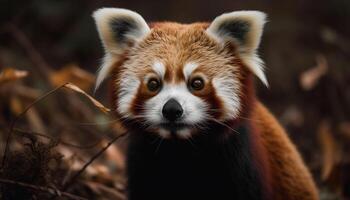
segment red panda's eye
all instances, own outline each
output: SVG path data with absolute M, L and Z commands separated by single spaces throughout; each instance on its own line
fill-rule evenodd
M 204 82 L 202 78 L 194 78 L 191 82 L 190 87 L 191 85 L 191 88 L 195 90 L 199 90 L 203 89 L 204 85 Z
M 150 79 L 147 84 L 148 89 L 152 92 L 154 92 L 158 91 L 160 87 L 160 83 L 157 79 L 153 78 L 154 79 Z

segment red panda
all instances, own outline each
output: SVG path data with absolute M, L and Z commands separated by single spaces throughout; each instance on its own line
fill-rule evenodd
M 97 77 L 97 88 L 107 76 L 111 76 L 112 100 L 113 108 L 125 127 L 129 131 L 130 141 L 127 158 L 128 196 L 129 200 L 146 199 L 248 199 L 252 200 L 259 199 L 310 200 L 318 199 L 318 193 L 314 182 L 301 157 L 283 129 L 269 111 L 261 104 L 254 93 L 253 76 L 257 76 L 264 84 L 268 84 L 264 72 L 263 61 L 256 55 L 266 18 L 264 13 L 257 11 L 237 11 L 220 15 L 210 23 L 183 24 L 168 22 L 147 24 L 140 15 L 130 10 L 114 8 L 101 8 L 93 14 L 105 51 L 105 57 Z

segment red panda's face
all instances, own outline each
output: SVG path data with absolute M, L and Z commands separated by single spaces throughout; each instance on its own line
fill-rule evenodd
M 189 137 L 191 133 L 199 128 L 204 128 L 209 121 L 223 121 L 237 117 L 240 109 L 240 78 L 241 64 L 238 57 L 234 56 L 231 49 L 221 46 L 207 35 L 203 24 L 187 25 L 169 24 L 155 25 L 150 34 L 136 48 L 132 48 L 128 53 L 126 61 L 116 71 L 115 86 L 117 90 L 116 107 L 118 112 L 123 116 L 136 119 L 151 129 L 166 137 L 170 136 L 171 132 L 175 132 L 181 137 Z
M 157 133 L 164 138 L 175 136 L 181 138 L 187 138 L 205 128 L 210 123 L 222 123 L 239 117 L 242 106 L 242 80 L 246 74 L 248 65 L 254 62 L 255 57 L 247 58 L 247 54 L 241 52 L 241 47 L 237 45 L 246 42 L 254 43 L 246 37 L 239 38 L 245 41 L 220 41 L 219 37 L 220 27 L 199 23 L 187 25 L 172 23 L 158 23 L 153 25 L 152 29 L 148 28 L 138 16 L 129 16 L 136 14 L 123 15 L 119 21 L 112 18 L 107 25 L 100 25 L 99 30 L 105 46 L 108 50 L 105 64 L 112 67 L 112 77 L 115 99 L 114 105 L 119 115 L 126 120 L 131 120 L 138 123 L 151 132 Z M 124 45 L 123 50 L 110 45 L 108 40 L 114 40 Z M 223 24 L 221 28 L 235 28 L 236 24 Z M 245 33 L 246 26 L 254 23 L 248 21 L 243 28 L 239 34 Z M 106 27 L 111 26 L 112 32 L 103 33 Z M 101 18 L 97 12 L 96 19 Z M 248 46 L 244 51 L 249 51 Z

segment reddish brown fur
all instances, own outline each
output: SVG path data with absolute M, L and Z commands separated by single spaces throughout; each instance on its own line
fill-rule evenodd
M 260 137 L 258 138 L 267 152 L 270 169 L 272 173 L 272 188 L 274 192 L 274 199 L 295 200 L 303 199 L 304 200 L 313 200 L 318 199 L 318 195 L 316 187 L 311 175 L 303 162 L 301 157 L 283 129 L 276 120 L 264 106 L 260 102 L 256 102 L 253 107 L 253 111 L 252 116 L 255 121 L 256 129 L 260 134 Z
M 223 48 L 216 43 L 216 41 L 205 34 L 205 30 L 209 25 L 205 23 L 197 23 L 189 25 L 185 25 L 174 23 L 154 23 L 152 31 L 149 36 L 136 47 L 132 48 L 128 51 L 129 57 L 135 57 L 136 61 L 132 58 L 117 70 L 116 81 L 117 86 L 121 76 L 120 70 L 133 70 L 140 80 L 152 70 L 150 65 L 157 59 L 166 65 L 166 71 L 164 81 L 168 83 L 176 83 L 184 82 L 183 67 L 189 61 L 196 61 L 200 66 L 191 77 L 193 77 L 197 74 L 205 74 L 208 81 L 204 89 L 199 92 L 193 92 L 193 94 L 201 97 L 211 105 L 216 105 L 211 109 L 222 109 L 223 104 L 220 99 L 216 97 L 215 91 L 211 83 L 211 79 L 217 76 L 221 73 L 231 73 L 238 77 L 240 74 L 238 66 L 241 64 L 237 56 L 234 55 L 234 46 L 228 46 L 228 48 Z M 154 95 L 147 92 L 143 82 L 133 102 L 132 108 L 141 107 L 138 105 Z M 222 113 L 215 113 L 215 117 L 222 117 Z M 133 113 L 138 113 L 139 110 L 133 109 Z M 226 58 L 236 58 L 231 60 Z
M 258 130 L 254 120 L 251 120 L 251 116 L 255 114 L 252 111 L 256 101 L 252 74 L 246 69 L 242 63 L 240 66 L 242 71 L 241 80 L 243 86 L 241 98 L 241 102 L 245 102 L 244 104 L 244 108 L 241 109 L 240 117 L 236 123 L 237 124 L 241 123 L 241 121 L 248 121 L 251 130 L 250 134 L 250 141 L 252 148 L 252 154 L 254 158 L 253 161 L 255 165 L 258 170 L 264 185 L 263 196 L 264 194 L 265 199 L 273 199 L 274 193 L 272 185 L 272 176 L 270 163 L 268 159 L 268 153 L 266 147 L 262 144 L 261 137 L 259 130 Z
M 284 199 L 288 200 L 307 199 L 313 200 L 318 199 L 317 190 L 311 176 L 297 151 L 285 132 L 276 120 L 262 104 L 255 99 L 255 95 L 253 87 L 252 75 L 237 54 L 235 46 L 231 44 L 227 44 L 225 48 L 221 48 L 215 41 L 207 36 L 204 31 L 209 25 L 205 23 L 199 23 L 187 25 L 183 25 L 175 23 L 151 23 L 152 33 L 136 47 L 130 49 L 128 53 L 129 60 L 123 60 L 122 63 L 117 63 L 114 72 L 114 98 L 113 102 L 116 102 L 117 98 L 116 93 L 119 81 L 123 70 L 133 70 L 139 76 L 140 80 L 151 71 L 150 64 L 154 62 L 154 59 L 160 59 L 166 66 L 165 81 L 175 83 L 184 81 L 182 70 L 187 61 L 196 60 L 200 66 L 193 74 L 197 74 L 204 73 L 209 80 L 221 73 L 233 73 L 240 81 L 238 82 L 240 90 L 239 92 L 242 107 L 238 118 L 228 124 L 237 123 L 248 118 L 252 129 L 251 142 L 253 147 L 252 151 L 255 158 L 255 162 L 264 180 L 266 195 L 274 199 Z M 199 96 L 211 105 L 213 109 L 223 109 L 223 103 L 215 93 L 215 89 L 209 81 L 203 90 L 199 92 L 193 92 L 193 94 Z M 142 83 L 134 100 L 131 106 L 134 114 L 141 113 L 140 105 L 157 93 L 149 93 L 144 83 Z M 220 118 L 223 113 L 212 113 L 216 118 Z M 138 60 L 131 60 L 136 57 Z

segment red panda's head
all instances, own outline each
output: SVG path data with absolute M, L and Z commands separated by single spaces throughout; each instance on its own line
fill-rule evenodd
M 254 74 L 267 86 L 267 82 L 263 70 L 262 62 L 256 54 L 265 21 L 265 14 L 257 11 L 241 11 L 224 14 L 216 18 L 211 24 L 203 23 L 186 24 L 170 23 L 154 23 L 149 26 L 140 15 L 129 10 L 113 8 L 104 8 L 96 11 L 94 15 L 99 33 L 104 46 L 106 55 L 97 77 L 97 88 L 108 75 L 112 76 L 112 83 L 115 109 L 119 116 L 126 120 L 133 121 L 143 126 L 151 132 L 158 133 L 161 137 L 168 138 L 173 135 L 182 138 L 187 138 L 210 123 L 222 123 L 239 118 L 245 103 L 244 79 L 250 74 Z

